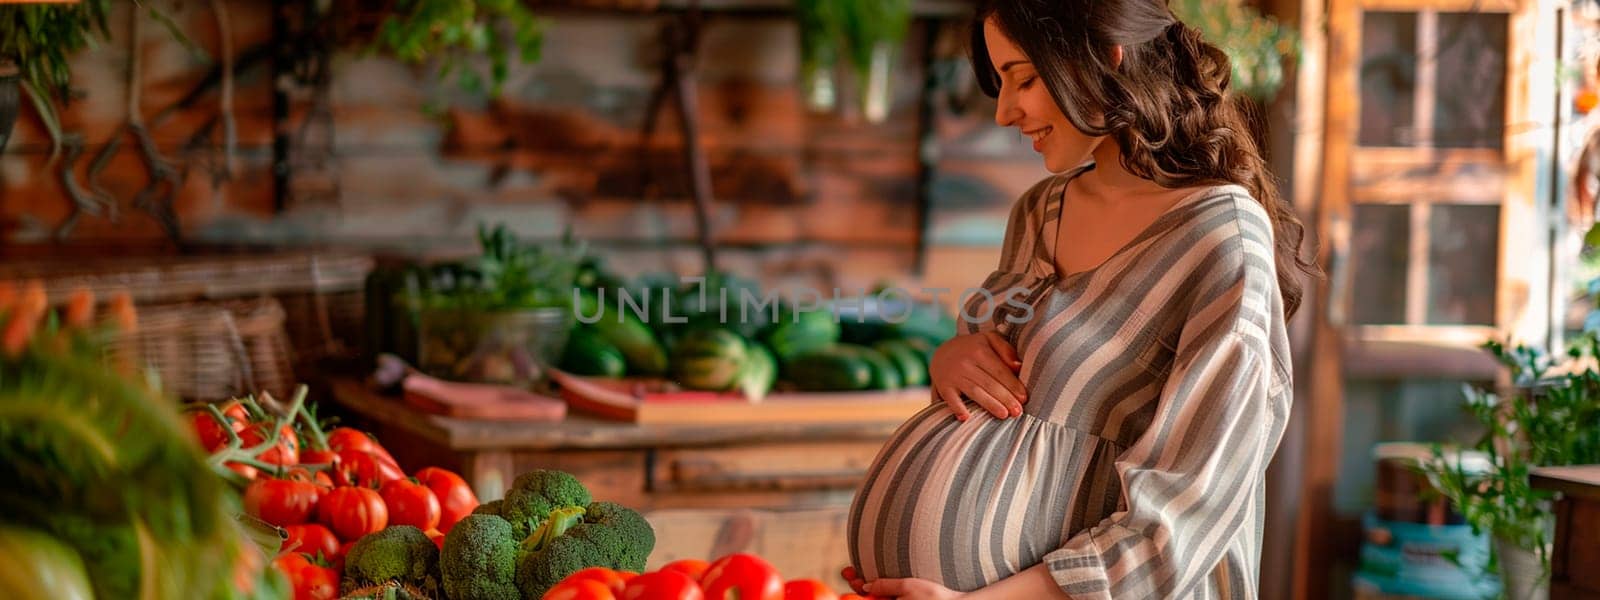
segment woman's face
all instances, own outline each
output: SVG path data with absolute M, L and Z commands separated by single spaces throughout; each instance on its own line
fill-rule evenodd
M 1042 155 L 1047 169 L 1055 174 L 1067 171 L 1087 161 L 1103 137 L 1089 137 L 1073 126 L 1056 104 L 1032 63 L 1004 33 L 992 16 L 984 23 L 985 39 L 989 57 L 1000 78 L 1000 89 L 995 118 L 998 124 L 1005 127 L 1016 127 L 1022 134 L 1031 138 L 1034 150 Z

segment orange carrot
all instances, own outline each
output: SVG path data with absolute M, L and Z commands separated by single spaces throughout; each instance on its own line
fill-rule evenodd
M 137 331 L 137 313 L 133 302 L 127 292 L 117 292 L 110 297 L 107 309 L 107 315 L 122 334 L 130 334 Z
M 80 329 L 90 325 L 94 315 L 94 298 L 92 293 L 83 288 L 77 288 L 70 294 L 64 309 L 63 325 L 69 329 Z
M 14 283 L 8 280 L 0 280 L 0 312 L 4 312 L 12 306 L 16 300 L 17 296 L 17 292 Z
M 17 302 L 9 320 L 0 332 L 0 351 L 7 356 L 16 356 L 26 348 L 48 307 L 48 301 L 41 281 L 31 280 L 24 284 L 23 292 Z

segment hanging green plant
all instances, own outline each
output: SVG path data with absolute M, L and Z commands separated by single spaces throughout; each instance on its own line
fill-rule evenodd
M 55 160 L 64 139 L 56 103 L 71 98 L 70 59 L 77 53 L 110 38 L 109 21 L 113 5 L 112 0 L 81 0 L 73 3 L 23 4 L 0 4 L 0 87 L 9 84 L 3 81 L 8 74 L 14 74 L 20 90 L 25 91 L 51 139 L 51 161 Z M 139 0 L 133 2 L 136 16 L 141 11 L 160 24 L 197 59 L 209 63 L 210 57 L 183 33 L 182 29 L 169 15 Z M 0 119 L 0 148 L 4 147 L 11 130 L 12 120 Z M 16 117 L 15 107 L 0 106 L 0 116 Z M 0 89 L 0 98 L 17 97 Z
M 0 77 L 10 74 L 16 77 L 13 84 L 25 91 L 52 139 L 52 160 L 59 148 L 61 137 L 59 117 L 54 104 L 54 98 L 68 98 L 70 79 L 69 58 L 77 52 L 92 45 L 96 38 L 105 39 L 109 37 L 108 19 L 112 0 L 85 0 L 74 4 L 0 5 Z M 0 149 L 9 136 L 17 108 L 0 106 L 0 112 L 8 113 L 12 119 L 0 123 Z M 20 102 L 20 96 L 13 91 L 5 95 Z
M 890 79 L 895 54 L 907 36 L 912 18 L 911 0 L 794 0 L 800 28 L 802 84 L 809 105 L 815 110 L 833 109 L 832 67 L 841 58 L 845 58 L 856 77 L 856 94 L 862 113 L 869 122 L 881 122 L 887 118 L 891 100 Z
M 1206 39 L 1226 52 L 1232 65 L 1232 88 L 1240 94 L 1259 100 L 1270 100 L 1284 84 L 1286 61 L 1292 62 L 1298 59 L 1301 44 L 1295 31 L 1238 0 L 1172 0 L 1170 5 L 1173 12 L 1183 22 L 1200 30 Z
M 544 23 L 520 0 L 395 0 L 392 12 L 379 26 L 374 41 L 374 49 L 410 63 L 419 64 L 430 59 L 439 59 L 437 77 L 442 80 L 454 76 L 459 87 L 472 94 L 483 93 L 487 78 L 489 94 L 498 95 L 508 75 L 512 56 L 525 64 L 537 62 L 541 54 Z M 486 55 L 490 62 L 487 76 L 467 63 L 467 58 Z

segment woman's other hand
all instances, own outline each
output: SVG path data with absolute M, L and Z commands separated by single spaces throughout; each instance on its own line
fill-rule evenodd
M 965 421 L 970 417 L 962 399 L 963 394 L 977 403 L 994 416 L 1001 419 L 1021 415 L 1021 406 L 1026 400 L 1026 391 L 1018 376 L 1022 364 L 1015 350 L 1005 338 L 992 330 L 953 337 L 937 348 L 930 364 L 929 373 L 934 396 L 948 405 L 958 419 Z
M 842 569 L 841 576 L 849 585 L 853 592 L 859 595 L 863 595 L 867 594 L 865 587 L 866 583 L 859 575 L 853 567 L 847 566 Z

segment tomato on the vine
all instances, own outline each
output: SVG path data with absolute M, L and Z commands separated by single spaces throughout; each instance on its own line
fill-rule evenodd
M 440 504 L 429 488 L 407 479 L 395 479 L 382 484 L 379 492 L 389 510 L 389 525 L 412 525 L 424 531 L 437 528 L 440 518 Z
M 671 570 L 681 572 L 698 582 L 702 579 L 710 563 L 704 560 L 689 558 L 672 561 L 662 566 L 659 570 Z
M 258 456 L 258 460 L 270 464 L 286 466 L 292 466 L 299 463 L 299 444 L 298 439 L 292 428 L 286 425 L 280 428 L 278 442 Z M 263 444 L 270 436 L 270 423 L 261 423 L 252 426 L 240 433 L 244 447 L 248 448 Z
M 784 584 L 784 600 L 839 600 L 839 596 L 834 593 L 827 585 L 817 579 L 798 579 L 789 581 Z
M 315 484 L 287 479 L 261 478 L 253 481 L 246 489 L 244 496 L 244 508 L 248 513 L 274 525 L 281 526 L 295 525 L 307 522 L 318 501 L 318 493 Z
M 783 581 L 778 571 L 764 559 L 751 554 L 735 553 L 723 557 L 711 563 L 700 582 L 707 597 L 719 599 L 726 597 L 734 589 L 741 600 L 782 600 L 784 594 Z
M 642 574 L 628 581 L 620 598 L 622 600 L 702 600 L 713 598 L 720 600 L 723 596 L 706 595 L 693 579 L 679 571 L 658 570 L 654 572 Z
M 339 553 L 340 541 L 336 535 L 324 525 L 316 523 L 306 523 L 286 526 L 287 538 L 282 542 L 281 550 L 299 552 L 314 557 L 320 554 L 323 558 L 331 561 Z
M 372 452 L 387 460 L 391 463 L 397 463 L 387 450 L 365 432 L 347 427 L 341 427 L 328 432 L 326 437 L 329 448 L 335 452 L 351 451 Z
M 417 471 L 414 476 L 421 484 L 428 487 L 434 494 L 440 505 L 440 518 L 437 527 L 441 532 L 448 533 L 456 523 L 476 509 L 480 503 L 470 486 L 458 475 L 445 469 L 434 467 L 427 467 Z
M 380 495 L 374 490 L 357 487 L 340 487 L 327 494 L 317 508 L 319 521 L 329 526 L 342 540 L 353 541 L 367 534 L 382 530 L 388 524 L 388 511 Z
M 389 481 L 403 478 L 404 474 L 398 466 L 371 452 L 345 450 L 339 452 L 338 485 L 351 485 L 360 487 L 375 488 Z

